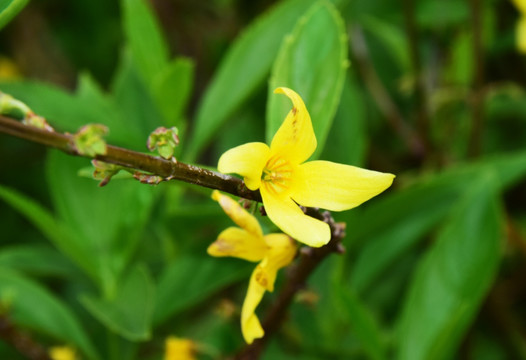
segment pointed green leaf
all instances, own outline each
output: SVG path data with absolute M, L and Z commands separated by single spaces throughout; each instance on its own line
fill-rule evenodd
M 8 315 L 13 318 L 16 323 L 44 333 L 50 335 L 63 342 L 73 344 L 89 359 L 100 359 L 95 349 L 74 314 L 62 302 L 49 292 L 38 284 L 20 274 L 15 271 L 0 267 L 0 298 L 8 304 Z
M 26 6 L 29 0 L 0 0 L 0 30 L 14 17 Z
M 235 282 L 248 277 L 254 265 L 245 262 L 241 263 L 227 259 L 216 259 L 208 257 L 193 257 L 185 256 L 174 261 L 164 272 L 161 276 L 158 287 L 158 293 L 154 316 L 154 323 L 158 324 L 177 313 L 196 305 L 218 290 Z M 192 274 L 192 280 L 188 282 L 188 274 Z
M 311 7 L 305 15 L 299 19 L 291 35 L 285 38 L 273 67 L 269 89 L 269 94 L 266 121 L 266 139 L 269 144 L 291 108 L 290 100 L 284 96 L 272 94 L 276 87 L 288 87 L 300 94 L 304 101 L 311 117 L 318 145 L 313 157 L 318 157 L 322 151 L 339 103 L 345 77 L 345 70 L 348 65 L 347 54 L 347 37 L 343 22 L 337 10 L 328 2 L 319 2 Z
M 0 185 L 0 198 L 6 202 L 24 216 L 52 242 L 55 246 L 79 265 L 90 275 L 95 278 L 97 273 L 96 265 L 92 257 L 86 256 L 89 248 L 78 238 L 74 232 L 62 223 L 56 220 L 54 216 L 46 209 L 36 202 L 12 189 Z
M 492 172 L 488 172 L 470 183 L 470 191 L 463 197 L 448 221 L 438 234 L 436 241 L 420 264 L 412 281 L 399 324 L 399 359 L 410 360 L 415 359 L 440 359 L 449 358 L 457 348 L 467 328 L 476 314 L 496 274 L 501 254 L 501 246 L 500 241 L 503 229 L 501 215 L 496 196 L 497 180 Z
M 146 268 L 142 266 L 136 266 L 119 284 L 115 293 L 108 299 L 101 299 L 88 295 L 81 296 L 81 301 L 89 312 L 102 323 L 113 331 L 132 341 L 148 340 L 151 335 L 152 312 L 154 304 L 154 286 L 150 275 Z
M 124 23 L 124 31 L 131 49 L 133 57 L 136 61 L 138 68 L 143 79 L 148 86 L 161 70 L 167 66 L 169 56 L 167 46 L 156 18 L 148 2 L 144 0 L 122 0 Z
M 290 0 L 282 2 L 267 13 L 260 17 L 246 29 L 230 48 L 222 61 L 216 74 L 205 94 L 199 107 L 192 136 L 184 153 L 188 161 L 194 161 L 221 126 L 234 112 L 265 80 L 274 61 L 284 35 L 291 30 L 297 19 L 314 1 L 310 0 Z

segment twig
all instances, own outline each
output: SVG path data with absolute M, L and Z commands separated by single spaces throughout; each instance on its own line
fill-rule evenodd
M 414 0 L 404 0 L 403 8 L 406 32 L 409 44 L 409 50 L 415 81 L 415 97 L 417 110 L 418 112 L 417 123 L 420 137 L 428 149 L 430 145 L 429 136 L 429 123 L 428 102 L 428 98 L 422 70 L 420 53 L 418 47 L 418 36 L 415 21 L 414 4 Z
M 378 107 L 386 119 L 388 123 L 404 142 L 414 156 L 421 159 L 425 157 L 425 147 L 423 142 L 410 126 L 404 120 L 398 108 L 381 81 L 379 77 L 371 63 L 367 45 L 362 30 L 358 25 L 353 25 L 350 31 L 350 44 L 352 52 L 355 58 L 358 69 L 367 87 Z
M 483 123 L 484 77 L 484 66 L 482 37 L 481 8 L 480 0 L 470 0 L 471 16 L 471 23 L 473 35 L 473 41 L 472 45 L 474 66 L 475 67 L 474 76 L 474 80 L 472 86 L 472 125 L 471 134 L 469 142 L 468 152 L 471 157 L 477 157 L 480 152 Z
M 51 131 L 42 130 L 32 126 L 25 125 L 20 122 L 4 116 L 0 116 L 0 132 L 58 149 L 71 155 L 91 158 L 118 165 L 151 173 L 170 180 L 179 180 L 206 187 L 223 191 L 247 199 L 261 202 L 261 197 L 259 191 L 252 191 L 246 188 L 243 181 L 236 177 L 223 174 L 184 163 L 172 161 L 119 147 L 108 145 L 106 155 L 89 156 L 79 153 L 73 145 L 72 135 Z
M 294 266 L 290 268 L 287 274 L 287 279 L 279 294 L 277 299 L 266 315 L 262 323 L 265 333 L 264 337 L 256 340 L 251 344 L 242 349 L 235 357 L 236 360 L 253 360 L 259 358 L 269 339 L 278 331 L 286 317 L 286 313 L 295 295 L 305 284 L 307 279 L 316 267 L 331 253 L 342 253 L 344 249 L 341 241 L 345 235 L 345 224 L 341 223 L 335 223 L 328 212 L 321 214 L 318 209 L 307 208 L 307 214 L 324 221 L 328 222 L 331 228 L 331 240 L 326 245 L 319 248 L 314 248 L 304 247 L 300 252 L 300 259 Z
M 8 344 L 9 344 L 14 348 L 22 355 L 28 359 L 33 360 L 51 360 L 45 348 L 36 342 L 26 333 L 25 333 L 16 327 L 5 314 L 0 314 L 0 338 Z

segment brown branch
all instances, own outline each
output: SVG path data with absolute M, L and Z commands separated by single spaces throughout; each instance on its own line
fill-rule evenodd
M 390 96 L 371 63 L 368 49 L 362 29 L 356 25 L 350 29 L 350 46 L 358 69 L 366 86 L 371 94 L 379 109 L 391 127 L 395 132 L 405 143 L 408 148 L 415 157 L 422 159 L 425 157 L 425 147 L 423 142 L 411 127 L 406 123 L 397 106 Z
M 281 289 L 278 297 L 274 304 L 268 311 L 262 323 L 265 334 L 263 338 L 255 340 L 252 344 L 248 345 L 239 352 L 235 357 L 236 360 L 251 360 L 258 359 L 261 355 L 268 341 L 279 329 L 286 318 L 287 311 L 296 293 L 304 287 L 307 279 L 318 265 L 331 253 L 343 253 L 344 249 L 341 241 L 345 235 L 345 223 L 335 223 L 328 212 L 321 213 L 316 209 L 308 208 L 306 212 L 311 216 L 327 222 L 331 228 L 331 240 L 325 245 L 319 248 L 303 247 L 300 252 L 300 260 L 293 266 L 289 270 L 287 274 L 287 280 Z
M 60 150 L 71 155 L 91 158 L 118 165 L 151 173 L 170 180 L 179 180 L 205 187 L 216 189 L 247 199 L 261 202 L 261 197 L 259 191 L 252 191 L 246 188 L 242 180 L 233 176 L 223 174 L 184 163 L 172 161 L 119 147 L 108 145 L 106 155 L 89 156 L 79 153 L 73 145 L 72 135 L 51 131 L 42 130 L 32 126 L 25 125 L 20 122 L 4 116 L 0 116 L 0 133 L 4 133 Z
M 483 109 L 484 93 L 484 66 L 482 36 L 482 17 L 480 0 L 469 0 L 471 11 L 471 24 L 473 35 L 473 41 L 472 45 L 474 68 L 474 78 L 472 86 L 472 127 L 468 150 L 470 156 L 475 157 L 479 155 L 481 146 L 481 140 L 483 129 L 483 121 L 484 113 Z
M 11 345 L 14 348 L 22 355 L 26 358 L 32 360 L 51 360 L 45 348 L 36 342 L 26 333 L 16 327 L 5 314 L 0 314 L 0 339 Z
M 418 47 L 418 38 L 417 27 L 415 21 L 415 0 L 404 0 L 403 9 L 405 26 L 409 47 L 409 52 L 415 80 L 415 96 L 417 111 L 417 123 L 420 137 L 428 149 L 430 145 L 429 134 L 429 123 L 428 98 L 422 70 L 421 59 L 420 53 Z

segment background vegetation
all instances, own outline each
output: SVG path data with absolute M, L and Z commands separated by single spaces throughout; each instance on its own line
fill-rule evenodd
M 178 126 L 181 143 L 176 155 L 179 160 L 214 167 L 223 151 L 245 142 L 269 140 L 283 117 L 283 105 L 270 94 L 277 85 L 286 85 L 301 93 L 311 114 L 320 145 L 315 157 L 397 174 L 393 188 L 363 206 L 333 216 L 347 223 L 346 254 L 329 256 L 309 279 L 308 286 L 297 296 L 284 325 L 263 354 L 265 359 L 526 359 L 525 315 L 526 197 L 526 63 L 516 47 L 516 23 L 524 15 L 507 0 L 359 0 L 209 1 L 167 0 L 77 1 L 43 0 L 0 2 L 0 89 L 23 101 L 60 131 L 74 132 L 86 123 L 102 123 L 109 127 L 108 143 L 146 152 L 146 136 L 158 126 Z M 151 187 L 129 178 L 112 180 L 104 189 L 95 186 L 89 162 L 0 133 L 0 300 L 3 324 L 9 322 L 44 347 L 66 344 L 77 349 L 81 359 L 161 359 L 166 336 L 175 335 L 196 341 L 199 359 L 220 358 L 235 354 L 243 344 L 239 324 L 239 312 L 252 266 L 243 261 L 207 257 L 206 248 L 230 222 L 210 197 L 210 190 L 172 181 Z M 0 340 L 1 359 L 21 359 L 11 342 Z M 279 283 L 274 295 L 266 296 L 258 311 L 261 315 L 279 292 Z M 261 219 L 269 231 L 274 229 L 268 221 Z

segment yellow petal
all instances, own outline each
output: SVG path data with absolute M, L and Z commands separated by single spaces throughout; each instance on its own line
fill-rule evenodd
M 73 360 L 77 359 L 76 355 L 76 351 L 72 348 L 68 346 L 54 346 L 56 347 L 51 347 L 49 350 L 49 357 L 53 360 Z
M 212 199 L 216 200 L 220 205 L 227 215 L 239 226 L 252 234 L 256 235 L 258 237 L 262 238 L 263 234 L 260 226 L 256 218 L 244 209 L 239 203 L 228 196 L 222 194 L 218 191 L 214 190 L 212 194 Z
M 254 311 L 261 301 L 265 291 L 265 288 L 256 281 L 256 269 L 252 274 L 247 292 L 241 313 L 241 327 L 243 336 L 247 344 L 251 344 L 253 340 L 264 336 L 264 332 L 259 320 Z
M 524 15 L 526 15 L 526 0 L 512 0 L 512 1 L 520 12 Z
M 517 47 L 520 53 L 526 54 L 526 16 L 521 16 L 517 24 L 516 37 L 516 41 Z
M 218 164 L 218 170 L 223 173 L 235 173 L 244 177 L 245 184 L 250 190 L 254 190 L 258 189 L 260 185 L 263 168 L 269 157 L 270 152 L 269 148 L 265 143 L 254 142 L 238 146 L 227 151 L 220 157 Z
M 293 238 L 312 247 L 319 247 L 326 244 L 330 239 L 330 229 L 328 224 L 304 214 L 297 204 L 288 197 L 280 197 L 275 195 L 275 193 L 269 192 L 266 187 L 262 187 L 260 190 L 267 215 L 281 230 Z
M 294 164 L 300 164 L 309 158 L 316 149 L 317 144 L 310 116 L 301 97 L 297 93 L 290 89 L 283 87 L 279 87 L 274 92 L 280 94 L 284 94 L 290 98 L 293 104 L 293 108 L 288 114 L 283 123 L 276 133 L 273 139 L 270 147 L 273 154 L 278 154 L 287 159 Z
M 164 360 L 195 360 L 196 358 L 195 354 L 196 346 L 194 342 L 188 339 L 180 338 L 173 336 L 169 336 L 165 341 L 165 349 Z
M 290 264 L 290 263 L 294 258 L 297 248 L 295 241 L 285 234 L 270 234 L 263 237 L 269 248 L 269 250 L 266 256 L 263 260 L 256 268 L 256 281 L 267 290 L 271 292 L 274 290 L 274 285 L 278 270 Z
M 357 206 L 380 193 L 389 187 L 392 183 L 395 176 L 391 174 L 378 172 L 347 165 L 340 164 L 327 161 L 310 161 L 299 166 L 296 172 L 296 178 L 292 190 L 292 198 L 298 203 L 307 207 L 319 207 L 334 211 L 340 211 L 349 209 Z
M 259 237 L 244 230 L 236 227 L 229 227 L 220 233 L 216 241 L 209 246 L 207 250 L 208 254 L 212 256 L 219 257 L 229 256 L 244 259 L 250 261 L 260 261 L 267 255 L 268 247 L 262 237 Z

